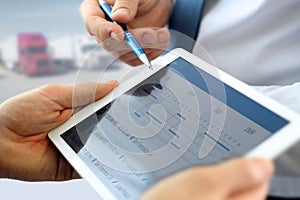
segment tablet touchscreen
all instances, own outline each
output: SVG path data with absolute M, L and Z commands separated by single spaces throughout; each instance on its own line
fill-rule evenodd
M 266 108 L 214 77 L 182 58 L 177 59 L 135 87 L 61 135 L 63 139 L 73 150 L 93 173 L 108 189 L 117 199 L 137 199 L 142 192 L 160 179 L 182 169 L 197 165 L 203 165 L 215 163 L 234 157 L 243 155 L 287 125 L 290 122 Z

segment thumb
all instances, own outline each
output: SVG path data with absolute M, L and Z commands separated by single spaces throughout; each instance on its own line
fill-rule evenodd
M 116 0 L 112 11 L 112 19 L 120 23 L 126 24 L 132 21 L 135 17 L 136 16 L 139 3 L 139 0 L 129 0 L 131 1 L 125 0 Z
M 271 161 L 264 159 L 260 158 L 256 158 L 248 159 L 243 158 L 241 159 L 235 159 L 216 166 L 211 169 L 214 173 L 214 177 L 222 177 L 223 180 L 227 180 L 226 183 L 219 187 L 223 192 L 226 195 L 237 193 L 241 191 L 248 190 L 263 183 L 265 183 L 269 181 L 274 171 L 274 167 Z
M 93 102 L 100 99 L 105 96 L 114 89 L 117 85 L 117 81 L 113 80 L 108 82 L 102 83 L 82 83 L 74 85 L 66 85 L 65 92 L 65 98 L 61 98 L 59 103 L 63 106 L 67 108 L 83 106 L 85 105 Z

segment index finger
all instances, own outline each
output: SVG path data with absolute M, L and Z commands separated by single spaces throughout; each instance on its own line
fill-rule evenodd
M 111 35 L 113 32 L 118 35 L 122 36 L 123 31 L 121 27 L 118 25 L 106 20 L 105 16 L 101 9 L 100 8 L 97 0 L 84 0 L 80 7 L 80 12 L 85 23 L 86 28 L 90 35 L 94 36 L 101 41 L 103 41 L 111 37 Z M 122 39 L 124 38 L 119 38 Z
M 140 0 L 130 0 L 132 1 L 124 0 L 116 0 L 112 11 L 112 15 L 113 19 L 120 23 L 122 23 L 126 24 L 133 20 L 135 17 L 137 13 Z

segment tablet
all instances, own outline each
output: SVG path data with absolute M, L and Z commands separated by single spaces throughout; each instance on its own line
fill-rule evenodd
M 252 88 L 188 52 L 182 49 L 175 49 L 153 61 L 154 70 L 150 70 L 146 67 L 142 66 L 133 69 L 120 78 L 118 87 L 106 97 L 84 108 L 65 123 L 49 133 L 49 137 L 60 151 L 82 177 L 86 179 L 103 199 L 136 199 L 148 188 L 159 180 L 181 170 L 194 166 L 214 164 L 238 156 L 261 156 L 272 159 L 292 145 L 300 138 L 298 133 L 300 119 L 297 114 L 258 92 Z

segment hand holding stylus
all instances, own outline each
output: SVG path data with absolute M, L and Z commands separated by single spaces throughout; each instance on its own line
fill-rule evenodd
M 166 50 L 169 44 L 170 34 L 166 28 L 162 28 L 167 24 L 169 16 L 171 12 L 173 4 L 171 0 L 136 0 L 132 1 L 112 0 L 105 1 L 112 7 L 112 12 L 111 17 L 116 23 L 126 24 L 128 28 L 140 46 L 142 47 L 150 61 L 159 56 Z M 104 13 L 99 6 L 98 0 L 85 0 L 82 4 L 81 9 L 81 13 L 85 22 L 88 32 L 97 39 L 100 45 L 112 54 L 128 64 L 134 66 L 139 65 L 142 63 L 133 51 L 128 46 L 125 41 L 126 37 L 123 28 L 119 25 L 114 23 L 107 19 Z

